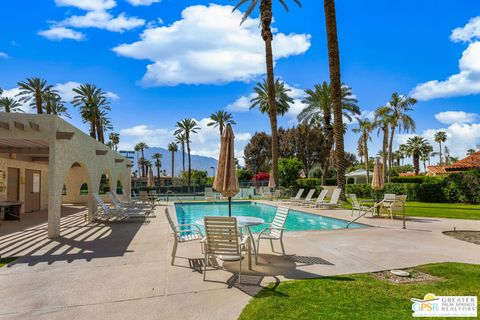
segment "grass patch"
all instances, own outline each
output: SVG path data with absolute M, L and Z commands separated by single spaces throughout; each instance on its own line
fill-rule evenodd
M 13 261 L 17 259 L 18 258 L 12 257 L 10 258 L 0 258 L 0 268 L 5 266 L 6 265 L 7 265 Z
M 423 298 L 425 294 L 430 293 L 437 295 L 478 295 L 480 286 L 480 265 L 453 263 L 442 263 L 419 266 L 413 269 L 441 278 L 441 281 L 424 283 L 400 284 L 394 284 L 376 278 L 369 274 L 357 274 L 345 276 L 319 278 L 315 279 L 282 282 L 277 287 L 271 286 L 261 291 L 245 308 L 238 319 L 356 319 L 412 319 L 411 298 Z

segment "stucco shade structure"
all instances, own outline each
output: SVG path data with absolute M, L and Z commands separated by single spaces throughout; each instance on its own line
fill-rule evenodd
M 357 184 L 357 179 L 360 178 L 365 178 L 365 180 L 366 182 L 367 172 L 365 169 L 359 169 L 354 171 L 353 171 L 346 174 L 345 176 L 348 178 L 352 178 L 354 179 L 354 183 Z M 373 172 L 369 172 L 369 177 L 371 177 L 373 176 Z
M 115 191 L 119 182 L 124 189 L 126 198 L 130 196 L 131 165 L 128 159 L 115 152 L 59 117 L 54 115 L 21 114 L 17 113 L 0 113 L 0 160 L 5 160 L 7 167 L 12 159 L 30 166 L 34 164 L 45 168 L 41 175 L 42 187 L 46 179 L 45 189 L 40 192 L 44 194 L 48 194 L 45 198 L 45 206 L 48 210 L 48 238 L 60 236 L 60 222 L 62 198 L 71 202 L 88 203 L 88 215 L 90 219 L 96 209 L 96 205 L 91 196 L 91 192 L 98 192 L 102 175 L 105 174 L 108 178 L 110 190 Z M 82 184 L 87 184 L 88 190 L 88 195 L 81 195 L 79 191 Z M 65 185 L 66 193 L 62 196 Z

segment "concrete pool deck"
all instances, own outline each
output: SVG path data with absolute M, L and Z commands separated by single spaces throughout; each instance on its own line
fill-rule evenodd
M 457 229 L 480 230 L 480 221 L 433 218 L 415 218 L 407 221 L 407 230 L 401 230 L 401 220 L 361 218 L 359 222 L 375 227 L 362 229 L 290 232 L 285 235 L 286 258 L 272 253 L 267 243 L 262 244 L 259 265 L 253 265 L 253 270 L 242 277 L 243 285 L 232 285 L 233 273 L 237 270 L 238 262 L 225 263 L 226 270 L 207 271 L 207 282 L 202 281 L 202 256 L 198 242 L 179 245 L 178 256 L 174 266 L 170 266 L 170 254 L 173 243 L 169 226 L 164 215 L 165 206 L 158 206 L 155 218 L 149 224 L 135 223 L 88 223 L 84 221 L 85 207 L 64 207 L 61 220 L 62 238 L 47 239 L 46 212 L 28 216 L 21 222 L 3 220 L 0 229 L 0 253 L 2 257 L 15 256 L 22 257 L 0 270 L 0 291 L 4 297 L 0 314 L 0 319 L 140 319 L 236 319 L 253 294 L 270 282 L 408 267 L 426 263 L 451 261 L 480 264 L 480 246 L 442 235 L 442 231 Z M 305 211 L 347 220 L 351 219 L 350 211 L 301 209 Z

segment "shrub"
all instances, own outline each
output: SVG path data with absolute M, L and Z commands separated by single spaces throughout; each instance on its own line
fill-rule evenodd
M 239 180 L 242 181 L 250 181 L 252 179 L 253 175 L 253 174 L 250 170 L 246 169 L 240 169 L 238 170 L 237 171 L 237 175 Z
M 469 171 L 451 174 L 444 179 L 444 186 L 445 195 L 446 199 L 450 202 L 459 202 L 477 204 L 475 203 L 480 203 L 480 170 L 473 170 Z
M 303 168 L 303 163 L 295 157 L 290 158 L 280 158 L 278 166 L 279 176 L 279 181 L 280 185 L 287 188 L 295 185 L 296 180 L 298 179 L 300 170 Z
M 323 174 L 323 172 L 320 166 L 314 166 L 308 173 L 308 178 L 321 178 Z
M 312 189 L 316 189 L 318 192 L 322 190 L 321 181 L 321 179 L 315 178 L 305 178 L 301 179 L 297 179 L 296 182 L 296 186 L 297 188 Z
M 391 183 L 423 183 L 425 179 L 425 176 L 397 176 L 390 179 Z
M 325 182 L 325 185 L 330 186 L 336 186 L 337 184 L 337 179 L 335 178 L 327 178 Z
M 254 175 L 252 180 L 257 181 L 268 181 L 270 176 L 269 173 L 265 172 L 260 172 L 255 175 Z

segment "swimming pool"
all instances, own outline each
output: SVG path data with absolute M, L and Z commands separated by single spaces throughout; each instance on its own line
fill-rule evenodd
M 294 210 L 290 210 L 286 223 L 285 228 L 289 231 L 320 230 L 328 230 L 345 228 L 349 221 L 342 220 Z M 203 203 L 176 203 L 175 206 L 179 224 L 191 224 L 205 216 L 228 216 L 228 202 L 205 202 Z M 232 216 L 252 216 L 264 219 L 266 223 L 272 222 L 276 211 L 276 207 L 254 202 L 232 202 Z M 364 228 L 368 226 L 362 224 L 352 223 L 348 228 Z M 266 226 L 264 225 L 252 227 L 252 232 L 259 232 Z

